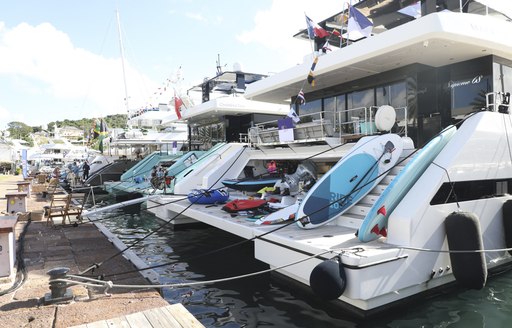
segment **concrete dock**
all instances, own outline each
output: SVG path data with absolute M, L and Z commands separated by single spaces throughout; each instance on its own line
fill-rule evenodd
M 148 288 L 132 289 L 112 289 L 108 291 L 111 296 L 105 295 L 104 290 L 78 285 L 67 287 L 72 293 L 72 299 L 61 303 L 47 304 L 44 296 L 50 292 L 48 271 L 55 268 L 66 267 L 70 269 L 70 274 L 77 274 L 95 263 L 99 263 L 119 251 L 114 245 L 95 225 L 90 223 L 64 226 L 58 224 L 54 226 L 48 225 L 45 218 L 41 219 L 39 215 L 33 215 L 36 220 L 25 221 L 28 217 L 21 215 L 16 223 L 15 234 L 18 238 L 26 225 L 28 225 L 23 243 L 24 249 L 23 257 L 27 272 L 26 279 L 23 285 L 13 292 L 5 293 L 14 283 L 13 277 L 0 277 L 0 327 L 69 327 L 73 326 L 92 327 L 94 322 L 108 323 L 105 327 L 126 326 L 120 318 L 154 317 L 156 312 L 163 317 L 156 322 L 177 322 L 176 327 L 204 327 L 179 304 L 173 307 L 176 311 L 170 311 L 169 305 L 142 275 L 136 272 L 120 276 L 110 275 L 135 269 L 133 264 L 122 256 L 117 256 L 94 271 L 94 276 L 106 275 L 115 284 L 148 285 Z M 7 201 L 4 194 L 17 191 L 17 182 L 24 180 L 21 176 L 0 175 L 0 209 L 6 216 Z M 34 191 L 27 200 L 27 211 L 39 213 L 50 200 L 42 198 L 40 193 Z M 149 323 L 147 327 L 154 326 Z

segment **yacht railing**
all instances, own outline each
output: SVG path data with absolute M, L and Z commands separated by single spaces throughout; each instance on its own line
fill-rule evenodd
M 486 94 L 486 108 L 491 111 L 497 111 L 501 113 L 510 113 L 509 109 L 510 105 L 510 92 L 492 92 Z
M 324 118 L 322 112 L 318 112 L 316 113 L 303 115 L 299 116 L 300 119 L 299 123 L 294 124 L 293 131 L 293 138 L 287 138 L 284 142 L 279 132 L 278 120 L 270 121 L 256 124 L 254 127 L 249 128 L 248 133 L 248 141 L 254 145 L 273 145 L 324 141 L 328 138 L 334 138 L 334 130 L 332 120 Z
M 249 129 L 247 135 L 241 133 L 240 138 L 240 142 L 248 142 L 254 145 L 261 145 L 265 146 L 296 143 L 320 142 L 335 143 L 356 140 L 364 136 L 378 133 L 375 123 L 375 115 L 379 107 L 374 106 L 366 107 L 354 108 L 338 112 L 332 115 L 332 120 L 327 117 L 330 114 L 326 112 L 320 112 L 298 116 L 301 120 L 293 126 L 293 138 L 287 137 L 284 141 L 280 134 L 277 120 L 259 123 Z M 407 106 L 395 109 L 397 115 L 395 132 L 401 135 L 407 136 Z

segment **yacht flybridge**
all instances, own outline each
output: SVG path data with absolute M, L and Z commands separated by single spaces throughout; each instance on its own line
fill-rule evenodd
M 339 43 L 340 48 L 322 55 L 316 53 L 315 87 L 305 82 L 313 60 L 248 85 L 245 97 L 256 101 L 293 104 L 300 121 L 289 127 L 291 134 L 283 133 L 283 121 L 254 123 L 248 130 L 247 143 L 226 144 L 218 149 L 218 154 L 191 174 L 186 183 L 174 186 L 175 193 L 184 194 L 193 189 L 221 188 L 223 179 L 244 178 L 262 173 L 267 161 L 313 160 L 319 183 L 330 177 L 330 187 L 316 194 L 316 200 L 328 206 L 341 206 L 365 185 L 367 174 L 390 163 L 396 163 L 381 173 L 385 175 L 376 186 L 351 206 L 328 221 L 309 228 L 314 213 L 307 210 L 305 204 L 315 190 L 315 185 L 295 200 L 295 206 L 305 215 L 275 221 L 286 226 L 255 224 L 242 214 L 234 215 L 216 206 L 193 204 L 174 195 L 165 195 L 149 200 L 151 211 L 163 220 L 188 219 L 202 222 L 254 241 L 256 257 L 281 274 L 310 287 L 316 295 L 339 304 L 359 314 L 366 315 L 456 283 L 466 288 L 481 288 L 485 285 L 488 273 L 508 267 L 512 262 L 509 251 L 512 246 L 511 200 L 512 176 L 512 120 L 509 109 L 512 86 L 512 44 L 508 41 L 512 31 L 510 16 L 478 1 L 444 1 L 444 8 L 429 0 L 421 1 L 421 17 L 405 17 L 398 12 L 405 5 L 415 5 L 415 1 L 361 1 L 355 7 L 373 21 L 375 34 L 366 38 Z M 374 163 L 361 173 L 361 164 L 336 165 L 337 173 L 330 169 L 339 159 L 348 161 L 357 152 L 375 157 Z M 325 30 L 336 24 L 342 35 L 349 33 L 338 18 L 349 13 L 343 12 L 319 23 Z M 349 184 L 355 181 L 355 186 L 346 195 L 333 192 L 338 184 Z M 399 134 L 392 145 L 374 141 L 389 134 Z M 244 195 L 232 193 L 230 200 Z M 288 175 L 283 179 L 288 182 L 295 178 Z M 363 152 L 365 144 L 373 146 Z M 301 96 L 307 101 L 296 101 Z

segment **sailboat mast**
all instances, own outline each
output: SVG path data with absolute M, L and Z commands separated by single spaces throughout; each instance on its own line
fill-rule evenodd
M 120 11 L 116 10 L 116 16 L 118 29 L 119 39 L 119 43 L 121 56 L 122 68 L 124 86 L 125 94 L 125 106 L 127 114 L 128 115 L 129 115 L 129 111 L 128 94 L 126 78 L 125 63 L 124 48 L 122 40 L 121 26 L 120 23 L 119 12 Z

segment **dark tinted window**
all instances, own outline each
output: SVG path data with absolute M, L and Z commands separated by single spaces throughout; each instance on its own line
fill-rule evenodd
M 444 183 L 432 199 L 430 204 L 433 205 L 474 200 L 501 196 L 509 192 L 512 185 L 512 179 L 508 179 L 506 180 L 485 180 L 467 181 L 448 183 Z

